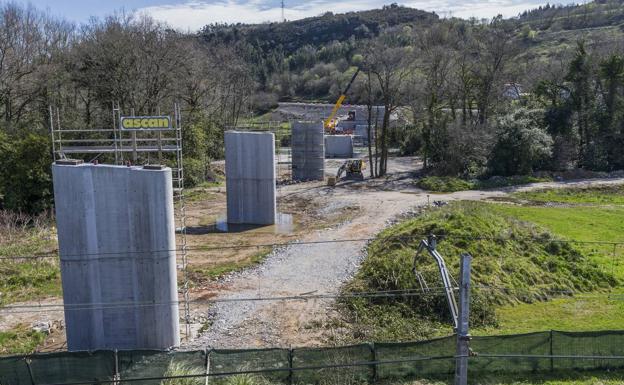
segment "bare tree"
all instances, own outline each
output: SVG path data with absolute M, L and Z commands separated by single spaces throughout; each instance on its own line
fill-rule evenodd
M 384 109 L 381 127 L 376 133 L 377 145 L 379 156 L 376 160 L 377 176 L 382 176 L 386 174 L 387 170 L 388 146 L 388 132 L 392 113 L 405 102 L 405 97 L 407 93 L 407 85 L 409 77 L 413 74 L 413 50 L 404 44 L 400 34 L 388 32 L 382 34 L 368 46 L 364 60 L 364 69 L 375 79 L 379 92 L 379 100 Z

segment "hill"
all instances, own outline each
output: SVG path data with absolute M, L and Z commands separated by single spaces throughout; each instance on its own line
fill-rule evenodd
M 320 47 L 334 41 L 346 41 L 350 39 L 366 39 L 378 35 L 382 29 L 416 23 L 428 24 L 440 20 L 436 14 L 394 4 L 378 9 L 340 14 L 326 13 L 321 16 L 280 23 L 250 24 L 217 24 L 207 25 L 201 32 L 202 38 L 209 42 L 243 42 L 261 49 L 265 54 L 275 50 L 283 50 L 286 54 L 290 54 L 307 45 L 315 47 Z
M 206 46 L 234 46 L 241 57 L 248 63 L 261 91 L 273 94 L 282 101 L 334 101 L 353 72 L 353 67 L 362 64 L 362 54 L 385 32 L 403 36 L 400 44 L 420 49 L 427 39 L 434 39 L 450 52 L 471 46 L 471 39 L 483 40 L 479 31 L 491 29 L 489 21 L 457 18 L 444 19 L 433 13 L 394 4 L 378 9 L 340 14 L 328 12 L 321 16 L 280 23 L 250 24 L 214 24 L 205 26 L 198 36 Z M 498 20 L 515 49 L 511 54 L 518 65 L 506 75 L 509 81 L 519 82 L 528 90 L 536 85 L 535 75 L 548 71 L 551 63 L 569 59 L 578 41 L 584 41 L 588 48 L 605 51 L 621 46 L 624 39 L 624 3 L 620 0 L 609 0 L 577 5 L 549 5 L 526 11 L 515 17 Z M 353 103 L 363 103 L 362 91 L 354 87 L 347 101 Z

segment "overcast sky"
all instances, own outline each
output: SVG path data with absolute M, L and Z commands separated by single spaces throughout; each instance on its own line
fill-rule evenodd
M 79 23 L 87 21 L 91 16 L 101 17 L 119 10 L 145 12 L 157 19 L 164 21 L 176 28 L 185 31 L 194 31 L 211 22 L 228 22 L 258 23 L 270 21 L 279 21 L 281 17 L 280 0 L 96 0 L 36 0 L 26 1 L 22 3 L 30 3 L 41 9 L 46 9 L 56 16 L 61 16 Z M 523 11 L 544 4 L 548 1 L 528 0 L 407 0 L 395 2 L 402 5 L 434 12 L 442 16 L 489 18 L 501 14 L 506 17 L 514 16 Z M 340 1 L 320 0 L 285 0 L 285 18 L 291 20 L 320 15 L 328 11 L 339 13 L 377 8 L 394 1 L 370 0 L 344 0 Z M 556 3 L 572 3 L 573 1 L 563 0 Z

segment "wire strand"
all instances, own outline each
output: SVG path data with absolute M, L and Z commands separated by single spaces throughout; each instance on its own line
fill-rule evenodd
M 186 246 L 185 251 L 205 251 L 234 250 L 250 248 L 277 247 L 285 247 L 301 245 L 309 245 L 343 243 L 403 240 L 423 239 L 430 235 L 434 235 L 441 240 L 451 240 L 480 241 L 484 240 L 504 242 L 515 241 L 531 241 L 578 244 L 606 245 L 613 246 L 624 245 L 624 241 L 592 241 L 557 239 L 538 237 L 501 237 L 479 236 L 465 236 L 441 234 L 423 234 L 425 233 L 400 236 L 376 237 L 360 238 L 351 238 L 327 240 L 254 244 L 241 245 L 207 246 Z M 102 257 L 105 256 L 113 256 L 117 255 L 121 258 L 125 259 L 128 255 L 137 254 L 163 253 L 172 252 L 181 252 L 184 250 L 177 247 L 173 249 L 138 250 L 133 250 L 110 252 L 87 253 L 75 254 L 65 254 L 61 255 L 61 262 L 72 262 L 93 261 L 103 259 L 112 259 L 116 257 Z M 48 258 L 55 259 L 59 259 L 59 253 L 54 253 L 26 256 L 0 256 L 0 260 L 13 260 L 44 259 Z M 99 256 L 99 258 L 71 258 L 74 257 L 83 257 L 85 256 Z M 144 259 L 153 259 L 153 256 L 145 256 Z

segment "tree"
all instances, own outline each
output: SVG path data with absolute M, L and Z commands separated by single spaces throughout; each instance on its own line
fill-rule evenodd
M 575 55 L 569 65 L 568 73 L 565 80 L 571 83 L 570 92 L 570 97 L 572 106 L 576 119 L 576 125 L 579 137 L 579 165 L 589 167 L 595 165 L 595 160 L 593 152 L 594 148 L 589 145 L 592 140 L 594 132 L 594 127 L 591 118 L 592 111 L 594 107 L 595 97 L 593 90 L 591 77 L 592 73 L 592 65 L 583 41 L 578 41 Z
M 496 126 L 497 139 L 493 149 L 490 161 L 491 173 L 495 175 L 523 175 L 530 174 L 535 170 L 546 165 L 552 153 L 552 137 L 542 128 L 541 119 L 544 111 L 538 110 L 529 110 L 525 108 L 520 108 L 498 119 Z
M 363 69 L 370 74 L 379 90 L 379 100 L 384 109 L 381 128 L 376 132 L 377 144 L 379 151 L 379 157 L 375 166 L 378 176 L 386 175 L 387 169 L 388 147 L 388 133 L 391 114 L 405 102 L 404 98 L 407 92 L 407 83 L 414 70 L 413 64 L 413 50 L 408 46 L 401 45 L 401 35 L 390 32 L 383 34 L 367 47 Z
M 513 25 L 498 16 L 487 25 L 480 26 L 475 32 L 474 45 L 471 49 L 476 58 L 477 65 L 473 67 L 473 76 L 475 81 L 476 97 L 476 104 L 478 116 L 478 121 L 481 125 L 485 125 L 497 102 L 502 89 L 502 85 L 506 68 L 514 54 L 516 47 L 512 38 Z

